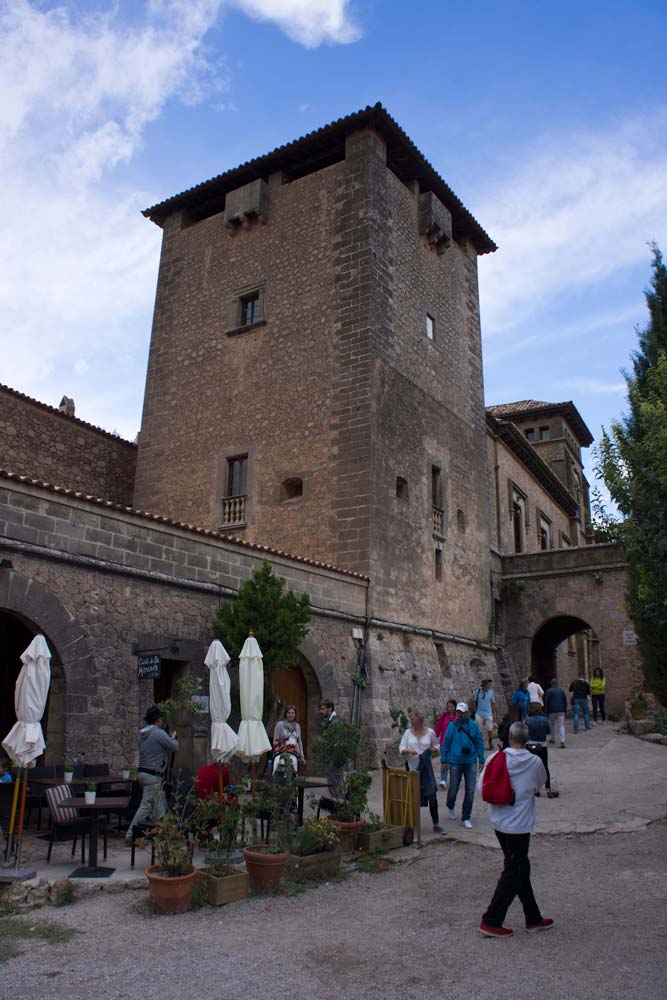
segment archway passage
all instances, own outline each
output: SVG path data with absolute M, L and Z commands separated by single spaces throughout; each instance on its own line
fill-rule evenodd
M 15 708 L 15 686 L 22 665 L 21 655 L 40 630 L 35 624 L 5 610 L 0 610 L 0 740 L 4 738 L 16 721 Z M 42 727 L 47 745 L 45 759 L 49 762 L 61 762 L 64 750 L 64 678 L 58 657 L 53 645 L 46 636 L 51 653 L 51 683 L 47 703 L 42 721 Z
M 562 685 L 566 680 L 569 684 L 570 677 L 559 677 L 558 648 L 567 640 L 581 633 L 593 634 L 590 625 L 584 620 L 575 616 L 561 615 L 548 620 L 540 627 L 533 638 L 531 650 L 531 673 L 542 686 L 546 689 L 552 677 L 558 677 Z M 573 650 L 574 663 L 568 674 L 576 674 L 578 669 L 583 669 L 586 658 L 586 651 L 575 648 Z

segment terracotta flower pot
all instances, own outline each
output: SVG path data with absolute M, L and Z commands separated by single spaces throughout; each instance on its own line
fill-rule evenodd
M 250 883 L 250 888 L 259 892 L 271 892 L 277 888 L 282 878 L 289 855 L 285 852 L 274 854 L 268 853 L 266 845 L 250 845 L 244 848 L 243 852 Z
M 363 825 L 363 820 L 359 820 L 351 822 L 345 822 L 330 816 L 326 820 L 338 829 L 340 840 L 340 848 L 343 853 L 350 853 L 356 850 L 359 833 Z
M 197 875 L 196 869 L 193 865 L 190 873 L 182 876 L 170 876 L 162 874 L 162 869 L 160 865 L 151 865 L 144 871 L 149 883 L 149 894 L 154 908 L 158 913 L 166 915 L 177 914 L 186 912 L 190 905 Z

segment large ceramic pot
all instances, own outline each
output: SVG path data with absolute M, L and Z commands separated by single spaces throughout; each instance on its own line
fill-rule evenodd
M 285 852 L 277 853 L 269 853 L 266 845 L 261 844 L 257 845 L 250 845 L 242 850 L 249 878 L 251 889 L 258 892 L 271 892 L 277 888 L 282 878 L 289 855 Z
M 351 822 L 342 821 L 330 815 L 326 820 L 336 827 L 339 833 L 340 848 L 343 853 L 350 853 L 356 850 L 359 833 L 363 825 L 363 820 L 359 820 Z
M 159 913 L 166 915 L 185 913 L 190 905 L 197 875 L 196 869 L 193 865 L 190 873 L 182 876 L 172 876 L 164 875 L 161 865 L 151 865 L 144 871 L 149 883 L 149 893 L 154 910 Z

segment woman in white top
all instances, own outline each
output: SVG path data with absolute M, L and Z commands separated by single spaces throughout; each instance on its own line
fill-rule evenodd
M 418 712 L 413 712 L 410 718 L 410 726 L 403 734 L 399 747 L 399 753 L 407 757 L 407 763 L 409 770 L 421 770 L 420 791 L 420 802 L 421 806 L 428 805 L 433 824 L 433 830 L 437 833 L 444 832 L 439 824 L 439 818 L 437 798 L 437 789 L 430 758 L 432 754 L 439 754 L 440 750 L 439 740 L 434 731 L 425 725 L 424 716 Z M 420 756 L 428 751 L 425 757 Z

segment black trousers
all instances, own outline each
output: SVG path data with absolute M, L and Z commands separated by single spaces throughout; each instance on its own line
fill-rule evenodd
M 439 825 L 439 815 L 438 806 L 437 795 L 435 792 L 427 801 L 429 808 L 430 814 L 434 825 Z
M 504 868 L 498 882 L 491 902 L 483 918 L 483 922 L 495 927 L 501 927 L 508 910 L 517 895 L 522 903 L 527 926 L 539 923 L 542 917 L 534 896 L 530 879 L 530 863 L 528 857 L 530 838 L 530 833 L 514 834 L 505 833 L 495 830 L 504 855 Z
M 591 695 L 592 699 L 593 721 L 597 721 L 598 713 L 598 709 L 599 709 L 602 721 L 606 721 L 605 700 L 605 694 L 600 695 Z
M 526 747 L 529 751 L 540 758 L 546 770 L 546 777 L 545 788 L 550 791 L 551 787 L 550 774 L 548 759 L 548 747 L 535 744 L 529 742 Z

